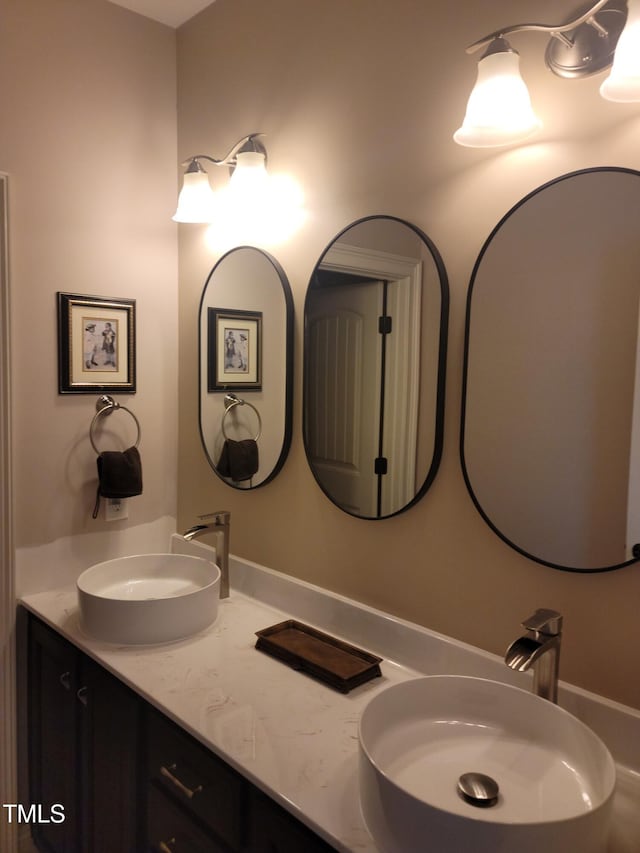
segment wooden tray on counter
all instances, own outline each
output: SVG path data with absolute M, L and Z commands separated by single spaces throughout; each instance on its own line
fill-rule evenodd
M 257 632 L 256 648 L 286 663 L 293 668 L 303 671 L 340 691 L 345 693 L 375 677 L 381 676 L 380 663 L 383 659 L 328 635 L 296 620 L 287 620 Z

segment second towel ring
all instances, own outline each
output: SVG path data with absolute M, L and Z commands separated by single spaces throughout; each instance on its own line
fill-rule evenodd
M 256 443 L 259 439 L 262 431 L 262 424 L 261 417 L 256 407 L 250 403 L 237 397 L 235 394 L 227 393 L 224 398 L 225 410 L 222 419 L 221 428 L 224 438 L 228 440 L 229 438 L 225 430 L 225 420 L 231 410 L 237 406 L 247 406 L 253 410 L 258 420 L 258 428 L 257 435 L 253 438 Z
M 109 415 L 116 410 L 120 410 L 128 413 L 133 419 L 136 425 L 137 431 L 137 437 L 134 445 L 137 449 L 141 436 L 141 431 L 140 424 L 136 416 L 131 410 L 115 401 L 114 398 L 108 395 L 103 395 L 98 400 L 96 404 L 96 414 L 91 423 L 89 434 L 90 441 L 93 448 L 99 456 L 100 452 L 94 440 L 94 430 L 99 420 L 102 416 Z

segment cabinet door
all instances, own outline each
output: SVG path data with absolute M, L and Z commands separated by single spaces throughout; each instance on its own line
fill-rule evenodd
M 138 827 L 140 808 L 138 786 L 138 747 L 140 740 L 140 704 L 135 694 L 117 679 L 83 654 L 81 664 L 81 686 L 79 695 L 82 711 L 81 740 L 87 771 L 83 817 L 83 850 L 90 853 L 137 853 L 140 849 Z
M 33 837 L 39 849 L 48 853 L 136 853 L 140 852 L 138 770 L 140 703 L 134 693 L 62 637 L 32 616 L 29 631 L 29 780 L 30 806 L 38 809 L 38 821 L 32 824 Z M 59 804 L 64 812 L 64 822 L 54 823 L 51 817 L 53 804 Z
M 250 820 L 249 825 L 249 838 L 247 853 L 306 853 L 335 853 L 334 849 L 274 802 L 254 788 L 250 792 L 249 807 Z
M 81 821 L 78 782 L 81 770 L 77 738 L 80 706 L 75 695 L 80 686 L 78 682 L 78 660 L 76 650 L 59 636 L 36 620 L 31 620 L 29 647 L 29 776 L 30 807 L 39 808 L 39 819 L 32 823 L 33 836 L 40 850 L 50 853 L 78 853 Z M 61 805 L 64 812 L 64 822 L 43 822 L 51 819 L 52 805 Z

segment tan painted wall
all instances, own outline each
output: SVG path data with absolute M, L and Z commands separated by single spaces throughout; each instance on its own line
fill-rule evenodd
M 638 668 L 640 569 L 586 576 L 558 572 L 530 561 L 507 548 L 482 522 L 464 488 L 458 453 L 463 339 L 466 290 L 476 255 L 496 222 L 525 192 L 558 175 L 594 164 L 639 167 L 640 109 L 603 102 L 597 92 L 601 77 L 573 82 L 556 79 L 543 68 L 544 37 L 534 33 L 513 38 L 546 129 L 535 144 L 510 151 L 463 150 L 451 141 L 475 77 L 475 60 L 463 52 L 467 43 L 502 26 L 526 20 L 558 21 L 575 10 L 571 0 L 494 0 L 490 3 L 462 0 L 453 7 L 447 0 L 345 0 L 218 0 L 178 31 L 179 157 L 204 151 L 218 157 L 246 132 L 265 131 L 272 170 L 290 171 L 304 186 L 310 215 L 303 229 L 287 244 L 268 247 L 285 267 L 293 289 L 296 313 L 296 372 L 293 447 L 283 470 L 274 483 L 248 494 L 229 489 L 208 468 L 199 441 L 197 422 L 197 306 L 202 286 L 217 257 L 205 248 L 203 227 L 180 226 L 180 383 L 179 522 L 188 526 L 198 513 L 225 508 L 233 512 L 231 551 L 501 654 L 517 633 L 520 620 L 540 605 L 563 611 L 566 621 L 562 671 L 564 679 L 640 708 Z M 427 232 L 442 253 L 452 285 L 444 456 L 439 474 L 427 497 L 407 513 L 379 523 L 356 520 L 333 507 L 319 490 L 306 463 L 301 436 L 302 312 L 307 281 L 318 257 L 333 236 L 353 219 L 376 212 L 406 217 Z
M 177 240 L 172 216 L 176 189 L 175 31 L 102 0 L 0 0 L 0 104 L 0 168 L 9 173 L 12 329 L 14 476 L 14 513 L 17 550 L 84 533 L 112 531 L 175 515 L 176 496 L 177 390 Z M 91 518 L 97 480 L 95 454 L 87 438 L 98 395 L 58 396 L 56 291 L 131 298 L 137 300 L 137 344 L 138 394 L 116 398 L 135 412 L 141 424 L 144 494 L 129 501 L 129 521 L 111 524 Z M 52 572 L 50 565 L 42 570 L 43 586 Z M 108 443 L 100 449 L 118 449 Z

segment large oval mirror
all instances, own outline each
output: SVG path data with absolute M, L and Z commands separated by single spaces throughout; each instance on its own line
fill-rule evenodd
M 208 460 L 216 473 L 233 488 L 248 489 L 265 485 L 278 473 L 285 461 L 291 443 L 293 304 L 289 284 L 281 265 L 267 253 L 254 247 L 240 247 L 227 252 L 213 268 L 204 287 L 199 310 L 199 415 L 201 439 Z
M 448 309 L 448 285 L 444 265 L 432 241 L 416 227 L 392 216 L 372 216 L 358 221 L 343 230 L 326 249 L 313 270 L 305 302 L 304 379 L 304 440 L 307 457 L 315 478 L 328 497 L 345 512 L 368 520 L 388 517 L 407 509 L 426 492 L 437 472 L 442 450 L 444 390 Z
M 640 540 L 640 389 L 638 318 L 640 286 L 640 172 L 619 168 L 601 168 L 567 174 L 535 190 L 509 211 L 487 240 L 475 265 L 468 295 L 461 447 L 464 474 L 470 493 L 484 519 L 509 545 L 539 563 L 571 571 L 606 571 L 634 562 Z

